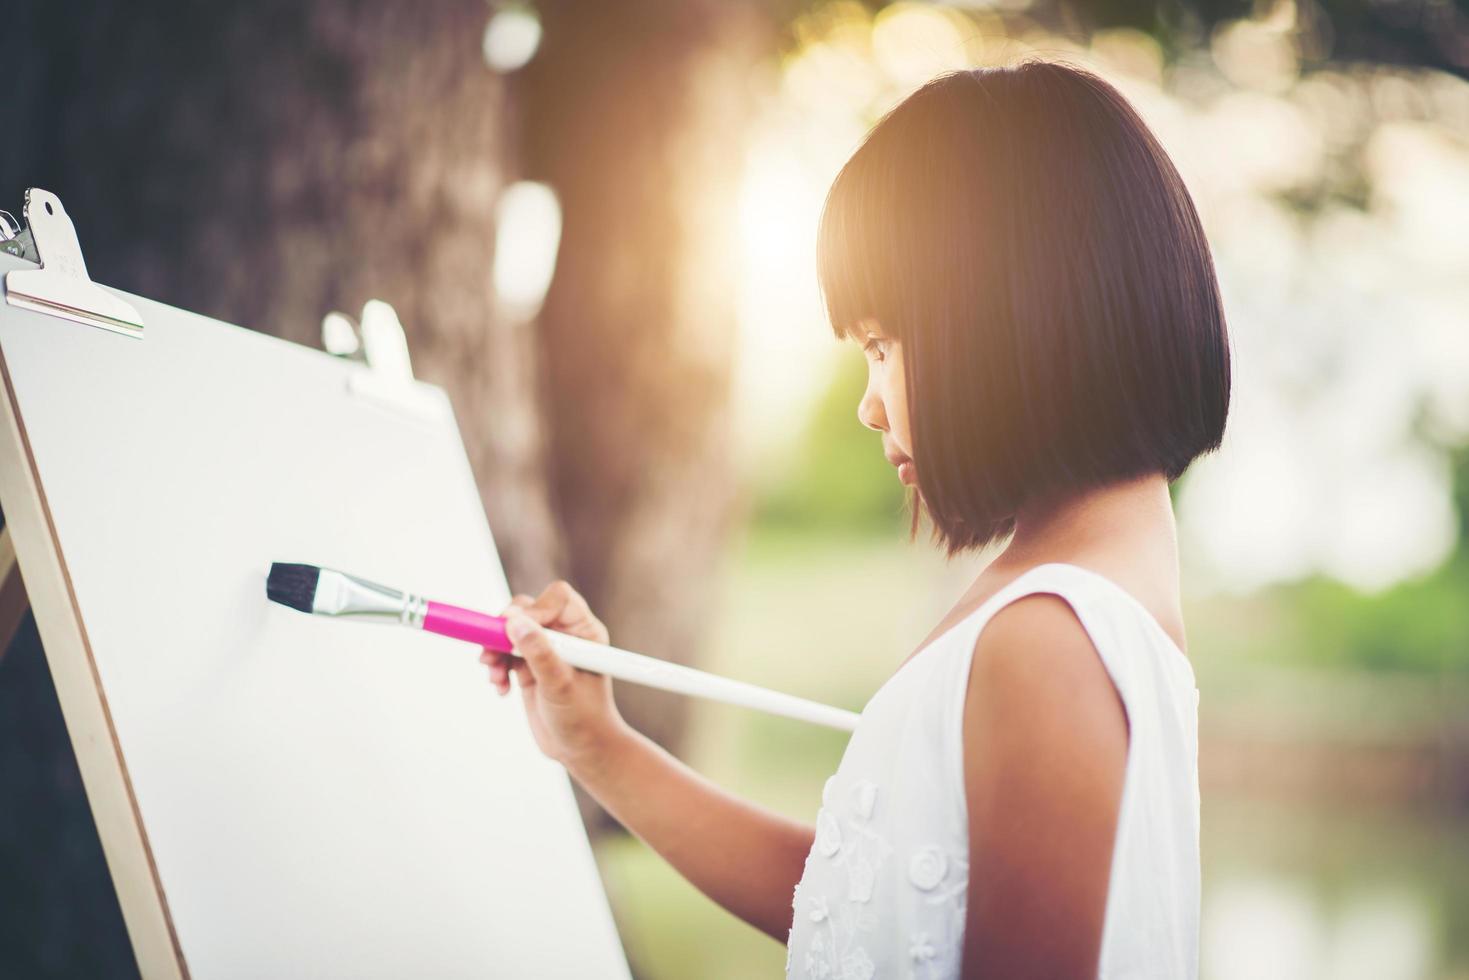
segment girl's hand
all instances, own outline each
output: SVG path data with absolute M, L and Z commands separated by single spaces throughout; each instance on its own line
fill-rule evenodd
M 563 580 L 554 581 L 534 601 L 526 594 L 516 594 L 502 614 L 508 619 L 506 629 L 518 656 L 485 648 L 479 659 L 489 667 L 491 679 L 504 697 L 509 691 L 512 670 L 521 691 L 529 724 L 537 745 L 546 756 L 572 769 L 597 758 L 624 729 L 626 724 L 615 706 L 610 677 L 577 669 L 556 654 L 545 632 L 546 628 L 606 644 L 610 642 L 607 628 L 592 614 L 584 598 Z

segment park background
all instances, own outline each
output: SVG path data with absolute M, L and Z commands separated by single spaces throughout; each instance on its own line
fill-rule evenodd
M 908 543 L 900 484 L 855 412 L 865 373 L 859 351 L 833 341 L 816 292 L 813 238 L 823 194 L 837 169 L 884 110 L 939 71 L 1055 56 L 1100 72 L 1132 102 L 1165 145 L 1193 194 L 1213 249 L 1235 352 L 1235 397 L 1225 445 L 1176 484 L 1192 658 L 1200 685 L 1204 978 L 1469 978 L 1469 7 L 1448 0 L 894 3 L 690 0 L 513 3 L 266 0 L 248 5 L 21 1 L 7 7 L 0 206 L 16 212 L 27 185 L 58 192 L 75 221 L 96 280 L 314 346 L 324 314 L 384 298 L 404 319 L 418 375 L 450 391 L 512 587 L 532 594 L 558 576 L 585 593 L 620 645 L 857 710 L 961 594 L 985 556 L 944 559 L 923 539 Z M 31 621 L 0 662 L 0 870 L 0 971 L 21 977 L 132 976 L 134 967 Z M 720 910 L 580 797 L 629 958 L 639 978 L 780 976 L 785 949 Z M 785 720 L 618 685 L 629 720 L 729 789 L 809 821 L 847 736 Z

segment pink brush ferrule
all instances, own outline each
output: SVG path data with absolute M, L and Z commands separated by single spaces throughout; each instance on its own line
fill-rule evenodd
M 512 652 L 513 645 L 505 631 L 505 618 L 429 600 L 422 628 L 427 631 L 457 639 L 473 642 L 498 652 Z

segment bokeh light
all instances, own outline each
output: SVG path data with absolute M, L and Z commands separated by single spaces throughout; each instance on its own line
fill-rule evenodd
M 529 62 L 539 46 L 542 34 L 541 24 L 533 9 L 525 6 L 511 5 L 497 10 L 488 21 L 483 38 L 483 53 L 486 64 L 493 70 L 504 73 L 515 71 Z

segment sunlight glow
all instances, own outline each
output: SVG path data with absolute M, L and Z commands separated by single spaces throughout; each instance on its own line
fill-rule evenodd
M 892 80 L 903 86 L 918 86 L 939 72 L 969 67 L 959 18 L 942 8 L 916 3 L 897 3 L 882 10 L 875 19 L 872 32 L 872 47 L 877 63 Z M 972 30 L 972 25 L 964 25 L 963 30 Z
M 750 149 L 739 199 L 742 288 L 740 305 L 741 347 L 735 380 L 736 404 L 741 408 L 741 452 L 766 461 L 790 452 L 800 432 L 799 422 L 822 390 L 838 345 L 830 332 L 817 288 L 815 242 L 824 186 L 783 143 L 774 135 Z

